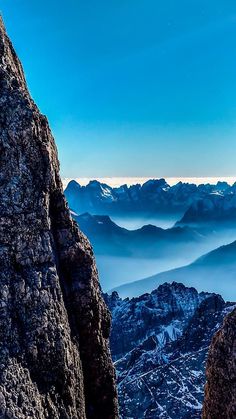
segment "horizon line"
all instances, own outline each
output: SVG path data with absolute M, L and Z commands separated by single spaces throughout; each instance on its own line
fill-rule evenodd
M 236 182 L 236 176 L 221 176 L 189 177 L 155 177 L 157 176 L 149 177 L 131 177 L 133 176 L 125 177 L 115 177 L 73 177 L 68 178 L 66 177 L 62 177 L 62 181 L 64 189 L 66 188 L 68 184 L 71 180 L 75 180 L 77 182 L 82 186 L 86 186 L 90 181 L 95 180 L 101 183 L 104 183 L 112 187 L 119 187 L 125 184 L 129 186 L 137 184 L 143 184 L 149 180 L 165 179 L 167 183 L 171 186 L 175 185 L 179 182 L 188 183 L 192 183 L 197 185 L 211 183 L 209 184 L 214 184 L 219 181 L 226 182 L 230 185 Z

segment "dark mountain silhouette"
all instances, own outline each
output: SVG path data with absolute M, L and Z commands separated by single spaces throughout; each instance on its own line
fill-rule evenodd
M 196 231 L 187 227 L 177 227 L 170 229 L 164 229 L 156 227 L 152 225 L 146 225 L 139 229 L 130 231 L 115 224 L 110 217 L 97 215 L 93 216 L 88 213 L 77 216 L 73 216 L 83 232 L 87 235 L 91 242 L 97 255 L 101 254 L 147 258 L 153 258 L 171 255 L 172 254 L 181 254 L 192 246 L 196 246 L 204 241 L 204 236 L 200 234 Z
M 168 213 L 183 214 L 193 204 L 202 199 L 209 196 L 210 194 L 227 195 L 235 194 L 235 184 L 231 188 L 226 182 L 219 182 L 215 185 L 206 184 L 198 185 L 180 182 L 173 186 L 168 185 L 165 179 L 154 179 L 148 181 L 142 185 L 139 184 L 130 186 L 124 185 L 117 188 L 113 188 L 108 185 L 95 180 L 91 181 L 85 186 L 81 186 L 74 180 L 70 182 L 65 190 L 65 194 L 71 209 L 79 214 L 86 212 L 93 214 L 104 214 L 111 215 L 118 214 L 127 216 L 127 214 L 159 214 Z

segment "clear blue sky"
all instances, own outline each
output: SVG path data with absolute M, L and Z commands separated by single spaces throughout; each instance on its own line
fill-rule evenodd
M 2 0 L 1 9 L 8 32 L 23 63 L 31 93 L 43 113 L 47 114 L 59 149 L 62 173 L 65 177 L 141 176 L 236 176 L 236 0 L 66 0 Z

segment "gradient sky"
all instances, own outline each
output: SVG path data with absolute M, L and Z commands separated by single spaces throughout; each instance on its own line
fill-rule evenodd
M 150 177 L 169 176 L 236 176 L 236 0 L 94 0 L 2 0 L 0 6 L 8 32 L 23 63 L 31 93 L 43 113 L 47 115 L 57 142 L 61 163 L 62 177 L 146 176 Z

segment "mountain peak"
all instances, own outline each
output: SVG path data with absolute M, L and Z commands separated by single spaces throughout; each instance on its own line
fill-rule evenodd
M 102 183 L 95 179 L 96 180 L 90 180 L 87 186 L 89 188 L 104 188 L 113 189 L 110 186 L 104 183 Z
M 145 182 L 142 187 L 145 189 L 145 188 L 156 187 L 160 188 L 164 187 L 169 186 L 164 178 L 159 178 L 161 179 L 151 179 Z
M 73 189 L 78 189 L 76 188 L 80 189 L 81 187 L 81 186 L 76 180 L 72 180 L 68 183 L 67 187 L 68 189 L 72 188 Z

